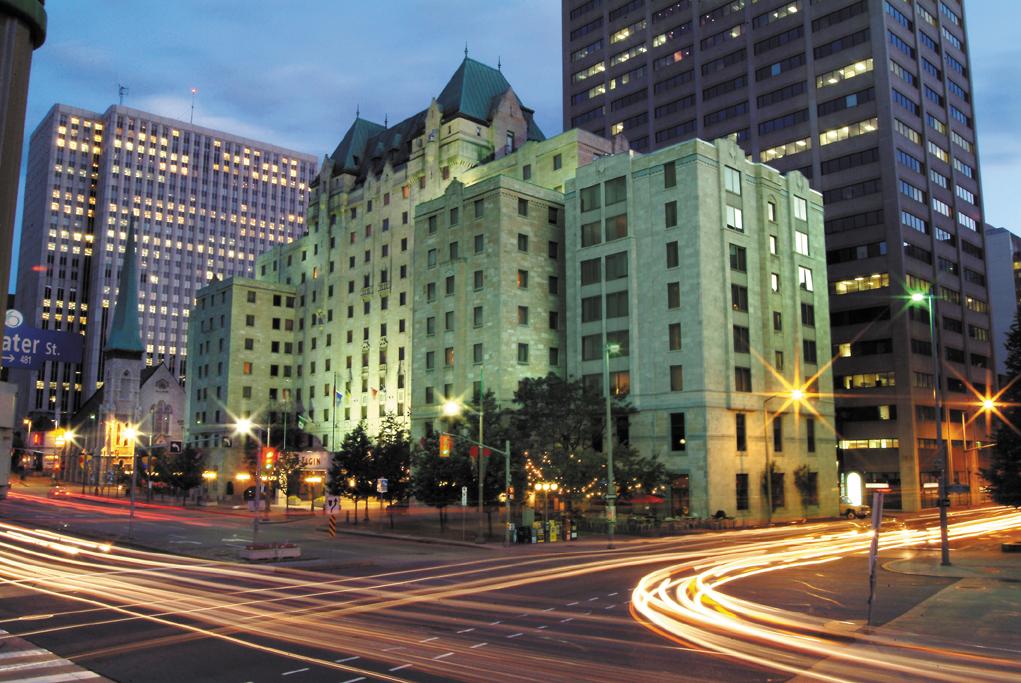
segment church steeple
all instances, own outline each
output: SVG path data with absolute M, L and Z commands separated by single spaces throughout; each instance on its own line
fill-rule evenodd
M 138 308 L 138 295 L 139 281 L 136 252 L 135 219 L 133 215 L 130 220 L 122 266 L 119 276 L 118 293 L 114 308 L 113 320 L 103 353 L 117 352 L 141 355 L 144 350 L 140 335 Z

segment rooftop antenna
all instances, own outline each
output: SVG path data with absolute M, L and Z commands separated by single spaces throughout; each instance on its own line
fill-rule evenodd
M 118 84 L 119 105 L 123 105 L 124 97 L 129 93 L 129 88 L 121 84 Z
M 360 105 L 356 104 L 356 119 L 360 118 Z
M 388 128 L 388 114 L 385 114 L 384 123 L 384 127 L 385 129 Z
M 195 100 L 198 90 L 196 87 L 191 87 L 191 107 L 189 123 L 193 123 L 194 114 L 195 106 Z
M 464 52 L 465 60 L 466 58 L 467 60 L 469 51 L 468 50 L 468 43 L 466 40 L 465 45 Z
M 501 57 L 498 56 L 498 71 L 502 71 Z

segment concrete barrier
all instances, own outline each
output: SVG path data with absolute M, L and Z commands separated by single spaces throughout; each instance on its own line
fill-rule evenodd
M 272 561 L 290 558 L 297 558 L 301 556 L 300 547 L 294 544 L 248 544 L 239 551 L 240 558 L 251 561 L 258 561 L 267 560 Z

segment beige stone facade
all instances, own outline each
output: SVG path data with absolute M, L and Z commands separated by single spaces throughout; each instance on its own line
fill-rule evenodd
M 837 471 L 833 415 L 825 257 L 821 198 L 798 172 L 784 176 L 765 165 L 748 162 L 739 146 L 726 139 L 715 142 L 689 141 L 643 156 L 617 154 L 583 167 L 567 186 L 566 265 L 567 319 L 567 373 L 603 388 L 604 349 L 608 341 L 621 349 L 609 360 L 610 386 L 636 409 L 628 425 L 618 424 L 617 436 L 667 464 L 672 511 L 707 517 L 719 510 L 747 521 L 833 515 L 837 507 Z M 795 482 L 795 470 L 806 465 L 816 491 L 803 501 Z M 771 496 L 766 494 L 762 478 L 770 461 L 778 477 Z M 792 405 L 786 399 L 795 387 L 808 393 L 805 407 Z M 776 498 L 772 515 L 767 497 Z

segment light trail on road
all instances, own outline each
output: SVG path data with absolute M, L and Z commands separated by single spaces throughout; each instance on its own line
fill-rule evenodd
M 887 629 L 854 631 L 858 626 L 850 622 L 837 622 L 734 597 L 721 589 L 735 582 L 790 568 L 824 564 L 868 551 L 873 531 L 850 530 L 814 538 L 805 536 L 777 541 L 769 552 L 752 549 L 707 561 L 678 563 L 646 575 L 632 593 L 632 612 L 644 626 L 675 642 L 717 653 L 755 666 L 824 681 L 1021 681 L 1021 660 L 993 656 L 962 643 L 936 643 L 910 634 Z M 956 521 L 950 527 L 950 540 L 960 540 L 1021 527 L 1021 512 L 995 508 L 981 518 Z M 939 526 L 929 526 L 918 529 L 907 528 L 880 533 L 881 551 L 912 548 L 939 543 Z

